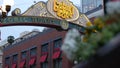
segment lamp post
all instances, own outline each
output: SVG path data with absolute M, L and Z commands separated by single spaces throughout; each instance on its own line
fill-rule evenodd
M 0 19 L 3 18 L 7 17 L 8 12 L 11 10 L 11 6 L 9 5 L 5 5 L 5 11 L 3 11 L 2 5 L 0 8 Z

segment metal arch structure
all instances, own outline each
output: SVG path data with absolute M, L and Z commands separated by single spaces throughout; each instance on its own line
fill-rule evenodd
M 0 27 L 11 26 L 23 25 L 30 26 L 41 26 L 53 28 L 60 30 L 67 30 L 73 28 L 74 28 L 78 30 L 83 33 L 85 32 L 85 28 L 84 27 L 77 24 L 75 24 L 71 22 L 65 21 L 67 20 L 62 20 L 55 18 L 48 17 L 34 16 L 9 16 L 1 20 Z
M 60 18 L 62 17 L 58 15 L 57 12 L 58 11 L 61 10 L 61 11 L 65 9 L 60 10 L 62 9 L 60 9 L 61 6 L 57 4 L 56 0 L 48 0 L 48 2 L 46 3 L 41 1 L 32 6 L 25 11 L 24 13 L 20 14 L 21 12 L 19 8 L 15 8 L 17 9 L 13 10 L 12 15 L 15 15 L 13 16 L 7 16 L 7 17 L 0 20 L 0 27 L 11 26 L 23 25 L 30 26 L 42 26 L 47 27 L 54 28 L 58 30 L 67 30 L 73 28 L 77 29 L 78 30 L 83 33 L 85 32 L 86 23 L 90 21 L 89 20 L 84 14 L 80 13 L 79 12 L 77 8 L 69 1 L 68 0 L 64 0 L 58 1 L 62 6 L 62 7 L 67 8 L 69 7 L 73 9 L 73 11 L 74 9 L 73 14 L 71 18 Z M 57 11 L 56 10 L 55 12 L 53 8 L 55 7 L 59 7 L 59 10 L 57 8 Z M 68 12 L 72 10 L 70 9 L 65 11 L 67 12 L 66 13 L 70 14 Z M 62 15 L 64 16 L 65 15 L 63 11 L 62 13 L 63 13 Z M 55 5 L 52 5 L 53 4 Z

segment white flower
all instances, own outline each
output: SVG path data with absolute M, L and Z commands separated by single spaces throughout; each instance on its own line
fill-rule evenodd
M 77 51 L 77 49 L 78 49 L 76 45 L 77 43 L 75 39 L 80 36 L 80 33 L 75 29 L 71 29 L 71 31 L 70 29 L 66 35 L 65 39 L 64 40 L 64 44 L 63 42 L 62 48 L 61 48 L 68 58 L 68 59 L 72 60 L 73 59 L 75 54 L 73 53 Z

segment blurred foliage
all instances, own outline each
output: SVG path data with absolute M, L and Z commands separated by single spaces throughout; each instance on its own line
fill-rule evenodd
M 116 14 L 112 15 L 108 15 L 97 18 L 94 20 L 94 25 L 90 26 L 89 23 L 87 24 L 88 26 L 86 29 L 86 31 L 84 37 L 83 37 L 81 42 L 76 40 L 78 42 L 77 44 L 78 48 L 76 52 L 75 51 L 75 56 L 74 60 L 77 60 L 78 62 L 83 61 L 88 59 L 95 54 L 98 48 L 105 45 L 106 44 L 115 36 L 120 32 L 120 21 L 119 17 L 120 19 L 120 14 Z

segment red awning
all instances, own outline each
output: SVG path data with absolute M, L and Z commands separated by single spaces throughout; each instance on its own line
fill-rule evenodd
M 60 58 L 59 57 L 61 52 L 59 51 L 56 52 L 55 51 L 52 57 L 54 59 Z
M 34 57 L 35 58 L 31 58 L 29 62 L 29 65 L 33 65 L 35 62 L 36 58 Z
M 40 61 L 41 63 L 45 62 L 47 58 L 47 54 L 45 55 L 44 55 L 40 57 Z
M 55 48 L 54 51 L 60 51 L 60 48 Z
M 20 68 L 23 68 L 25 64 L 25 60 L 20 63 Z
M 16 68 L 17 64 L 13 63 L 15 64 L 12 64 L 12 68 Z
M 5 68 L 9 68 L 8 64 L 7 66 L 6 64 Z

